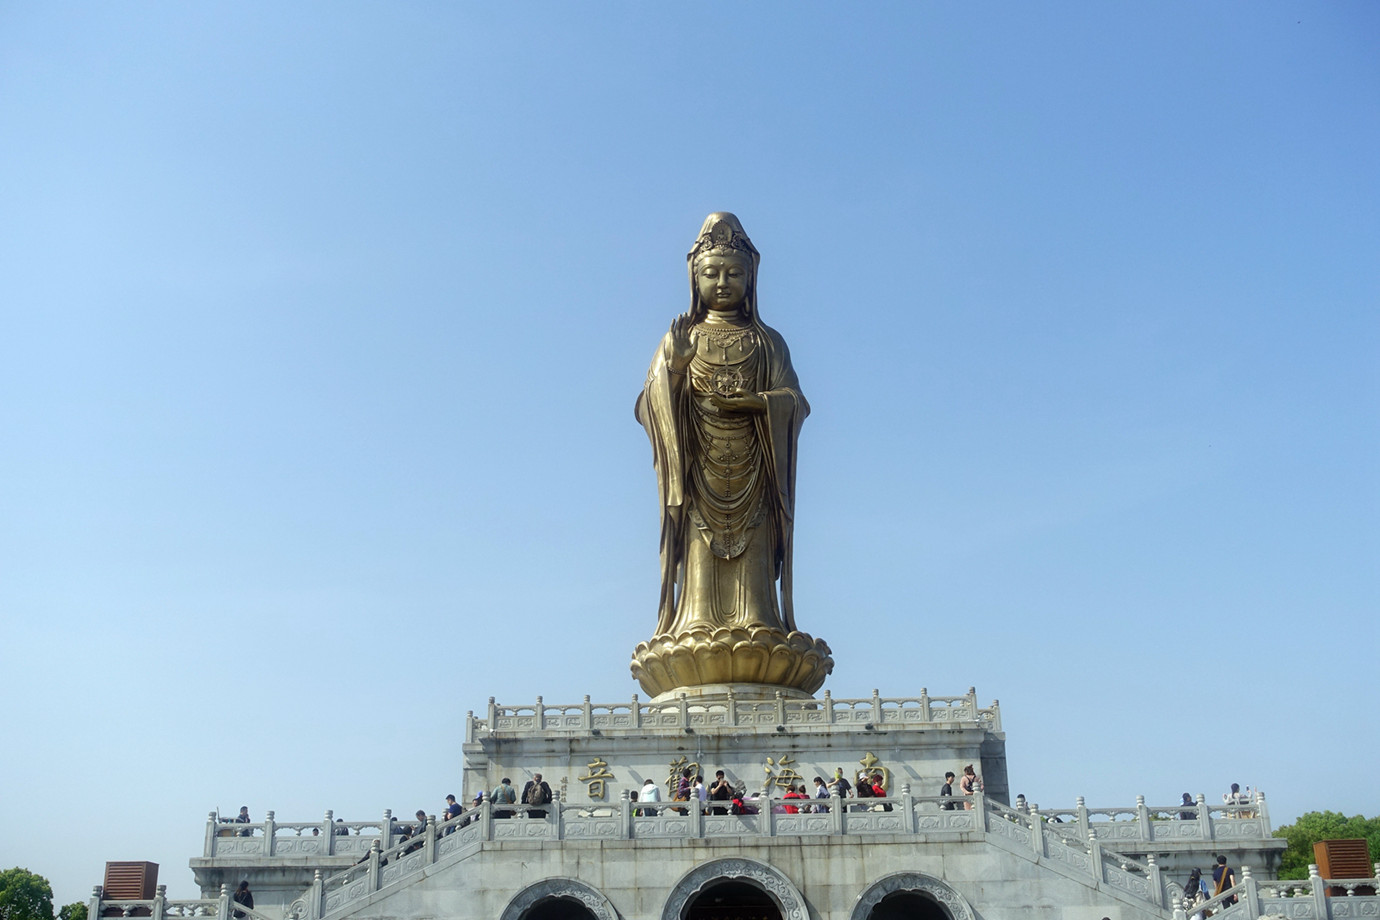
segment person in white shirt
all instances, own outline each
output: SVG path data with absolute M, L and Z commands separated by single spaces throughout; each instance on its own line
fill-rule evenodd
M 653 779 L 648 778 L 639 794 L 639 802 L 643 815 L 654 818 L 657 814 L 657 809 L 653 807 L 646 807 L 651 803 L 659 803 L 661 799 L 660 788 Z

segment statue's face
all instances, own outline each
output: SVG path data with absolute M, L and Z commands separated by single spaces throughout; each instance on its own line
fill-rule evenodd
M 698 262 L 696 273 L 697 290 L 701 301 L 711 309 L 725 311 L 736 309 L 743 305 L 746 297 L 749 273 L 749 265 L 745 259 L 735 254 L 711 254 L 701 258 Z

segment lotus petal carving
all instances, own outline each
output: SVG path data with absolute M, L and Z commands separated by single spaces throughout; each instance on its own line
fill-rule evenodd
M 723 627 L 696 626 L 676 634 L 660 634 L 636 646 L 630 669 L 646 692 L 654 696 L 671 690 L 715 684 L 762 684 L 792 689 L 812 694 L 821 687 L 833 668 L 831 653 L 826 642 L 799 631 L 788 632 L 768 627 Z

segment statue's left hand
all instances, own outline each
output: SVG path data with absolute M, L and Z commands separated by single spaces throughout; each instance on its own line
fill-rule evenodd
M 767 403 L 764 397 L 740 387 L 727 396 L 715 393 L 711 396 L 713 403 L 721 408 L 731 411 L 759 414 L 765 413 L 767 409 Z

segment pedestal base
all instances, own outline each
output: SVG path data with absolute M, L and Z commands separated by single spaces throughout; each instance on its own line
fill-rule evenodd
M 636 647 L 630 669 L 646 692 L 655 697 L 676 691 L 690 693 L 693 689 L 719 685 L 750 685 L 764 688 L 767 698 L 777 690 L 794 690 L 808 697 L 820 688 L 834 667 L 828 644 L 799 631 L 787 632 L 769 627 L 723 628 L 697 626 L 680 633 L 658 635 Z

